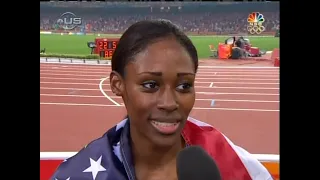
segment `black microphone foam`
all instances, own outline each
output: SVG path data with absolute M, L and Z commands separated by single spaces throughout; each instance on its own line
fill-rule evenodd
M 178 155 L 177 158 L 177 172 L 178 180 L 221 180 L 221 176 L 218 168 L 214 160 L 199 146 L 189 146 L 181 151 Z

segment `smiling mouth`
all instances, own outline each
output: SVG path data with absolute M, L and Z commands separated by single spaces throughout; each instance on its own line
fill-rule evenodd
M 161 122 L 153 120 L 152 119 L 151 123 L 154 128 L 161 133 L 164 134 L 169 135 L 167 134 L 172 134 L 176 132 L 180 124 L 180 122 L 169 123 L 165 122 Z

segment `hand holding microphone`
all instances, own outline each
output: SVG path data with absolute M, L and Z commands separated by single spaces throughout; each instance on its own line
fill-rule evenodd
M 178 154 L 177 159 L 177 172 L 178 180 L 220 180 L 222 179 L 218 168 L 214 160 L 199 146 L 191 146 L 184 149 Z

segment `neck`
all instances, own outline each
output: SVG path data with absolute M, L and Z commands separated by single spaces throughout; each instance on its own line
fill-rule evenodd
M 139 135 L 138 132 L 132 131 L 131 130 L 132 150 L 133 155 L 135 163 L 136 164 L 145 165 L 149 167 L 157 167 L 168 164 L 168 163 L 176 161 L 176 157 L 178 153 L 182 150 L 184 146 L 184 142 L 183 138 L 176 143 L 172 146 L 168 147 L 160 147 L 155 145 L 146 138 Z

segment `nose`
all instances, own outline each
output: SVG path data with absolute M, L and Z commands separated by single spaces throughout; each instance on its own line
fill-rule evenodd
M 174 110 L 178 109 L 179 105 L 177 102 L 176 96 L 174 91 L 173 91 L 169 88 L 165 88 L 165 90 L 161 93 L 160 94 L 158 103 L 157 108 L 168 112 L 176 111 Z

